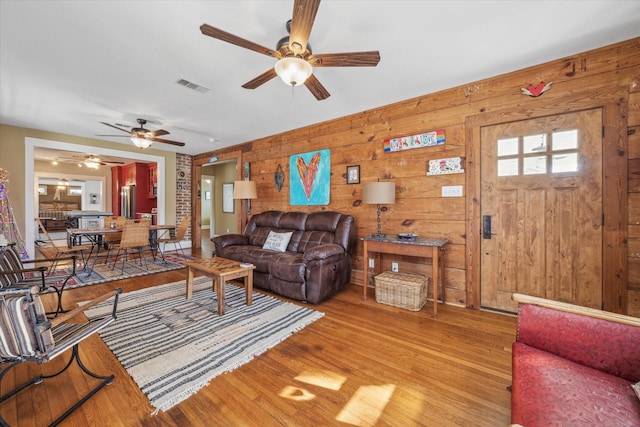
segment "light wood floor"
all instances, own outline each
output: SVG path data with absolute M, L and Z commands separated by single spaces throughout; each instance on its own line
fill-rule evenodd
M 148 401 L 100 338 L 96 334 L 80 344 L 80 352 L 88 367 L 98 373 L 117 375 L 114 383 L 99 392 L 71 416 L 64 425 L 73 426 L 302 426 L 360 425 L 399 426 L 506 426 L 510 419 L 511 346 L 515 336 L 515 317 L 440 305 L 438 320 L 432 319 L 427 308 L 417 313 L 375 303 L 374 297 L 362 302 L 360 286 L 351 284 L 342 292 L 327 302 L 310 307 L 324 312 L 325 316 L 251 362 L 216 378 L 206 387 L 169 411 L 155 415 Z M 0 405 L 0 413 L 10 425 L 20 427 L 45 425 L 89 388 L 90 381 L 73 365 L 66 373 L 24 391 Z M 72 290 L 65 292 L 64 305 L 69 308 L 77 301 L 87 300 L 115 287 L 122 287 L 124 292 L 184 279 L 185 269 L 159 275 L 142 277 Z M 59 358 L 41 367 L 32 362 L 20 365 L 3 379 L 0 388 L 3 393 L 42 370 L 50 373 L 65 362 Z M 53 295 L 45 295 L 47 305 L 54 301 Z M 212 256 L 208 250 L 201 255 L 206 258 Z

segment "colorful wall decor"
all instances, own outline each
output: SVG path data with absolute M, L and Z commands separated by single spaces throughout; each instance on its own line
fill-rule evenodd
M 464 173 L 464 157 L 451 157 L 453 158 L 435 159 L 429 161 L 428 168 L 426 175 L 438 175 L 449 174 Z
M 418 148 L 441 145 L 445 144 L 445 134 L 444 129 L 439 129 L 437 130 L 414 135 L 391 138 L 384 140 L 384 152 L 394 152 Z
M 292 155 L 290 159 L 290 201 L 291 205 L 328 205 L 330 200 L 330 150 L 327 149 L 305 153 Z

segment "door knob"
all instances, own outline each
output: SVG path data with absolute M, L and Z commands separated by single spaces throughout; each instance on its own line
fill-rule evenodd
M 483 239 L 491 239 L 492 232 L 491 231 L 491 216 L 489 215 L 484 215 L 483 218 Z

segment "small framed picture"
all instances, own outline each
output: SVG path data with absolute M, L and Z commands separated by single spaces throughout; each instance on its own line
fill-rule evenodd
M 346 173 L 346 180 L 347 184 L 359 184 L 360 182 L 360 166 L 358 165 L 353 165 L 351 166 L 347 166 Z
M 234 183 L 222 183 L 223 197 L 223 205 L 222 209 L 223 213 L 234 213 L 234 208 L 233 189 Z

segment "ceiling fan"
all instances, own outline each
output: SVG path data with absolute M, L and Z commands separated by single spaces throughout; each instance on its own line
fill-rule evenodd
M 114 165 L 122 165 L 125 163 L 121 161 L 114 161 L 101 158 L 93 154 L 88 154 L 84 156 L 58 157 L 55 159 L 67 163 L 76 163 L 80 166 L 84 165 L 88 168 L 93 169 L 98 169 L 99 166 Z
M 242 86 L 243 88 L 254 89 L 279 75 L 285 83 L 295 87 L 303 83 L 319 101 L 328 98 L 330 94 L 313 74 L 313 67 L 376 66 L 380 59 L 379 51 L 372 51 L 326 54 L 313 54 L 308 41 L 312 26 L 321 0 L 295 0 L 292 19 L 286 24 L 290 35 L 281 39 L 277 44 L 275 49 L 270 49 L 206 24 L 200 26 L 201 32 L 205 35 L 278 59 L 275 66 Z
M 144 128 L 144 126 L 148 121 L 145 119 L 138 118 L 137 121 L 140 127 L 134 127 L 129 130 L 104 122 L 99 122 L 105 125 L 129 134 L 127 135 L 99 135 L 97 136 L 120 137 L 129 137 L 134 144 L 135 145 L 140 148 L 148 148 L 153 142 L 157 142 L 169 144 L 177 146 L 185 146 L 185 143 L 165 139 L 157 138 L 157 136 L 167 135 L 170 132 L 160 129 L 161 130 L 152 131 Z

